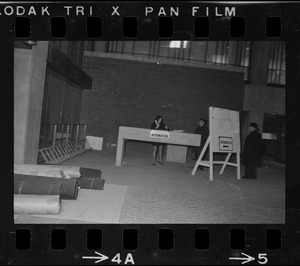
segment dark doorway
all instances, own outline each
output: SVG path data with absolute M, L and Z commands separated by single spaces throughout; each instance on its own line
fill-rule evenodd
M 264 121 L 262 134 L 264 149 L 264 156 L 272 160 L 279 162 L 285 163 L 285 116 L 265 113 L 264 117 Z

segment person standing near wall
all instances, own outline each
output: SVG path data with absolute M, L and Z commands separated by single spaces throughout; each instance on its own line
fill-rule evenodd
M 245 166 L 245 176 L 242 178 L 253 179 L 257 178 L 257 167 L 261 164 L 262 146 L 262 137 L 258 130 L 258 124 L 253 122 L 249 124 L 249 128 L 250 134 L 246 137 L 245 142 L 244 149 L 242 157 L 242 162 Z
M 153 156 L 152 165 L 156 165 L 156 158 L 158 159 L 157 162 L 158 163 L 162 165 L 163 165 L 162 159 L 164 144 L 160 143 L 153 143 Z M 154 122 L 151 125 L 151 129 L 154 130 L 169 130 L 169 128 L 163 121 L 163 120 L 162 116 L 158 115 L 155 118 Z
M 207 124 L 207 120 L 200 118 L 199 122 L 197 123 L 199 124 L 194 133 L 196 134 L 200 134 L 201 136 L 201 143 L 199 147 L 194 147 L 192 153 L 192 159 L 194 160 L 198 160 L 200 154 L 206 142 L 209 135 L 209 130 Z M 199 166 L 199 169 L 202 170 L 204 169 L 203 166 Z

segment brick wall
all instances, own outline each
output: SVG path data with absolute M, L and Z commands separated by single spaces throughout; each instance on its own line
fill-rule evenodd
M 104 138 L 104 143 L 116 143 L 118 135 L 118 126 L 127 126 L 145 128 L 149 128 L 154 118 L 158 114 L 163 116 L 166 124 L 172 129 L 182 129 L 186 132 L 193 132 L 196 128 L 199 117 L 208 118 L 208 107 L 213 106 L 241 111 L 243 104 L 244 86 L 243 73 L 224 70 L 161 64 L 90 56 L 84 56 L 83 68 L 93 80 L 92 90 L 83 92 L 81 116 L 81 123 L 87 123 L 87 135 L 99 136 Z

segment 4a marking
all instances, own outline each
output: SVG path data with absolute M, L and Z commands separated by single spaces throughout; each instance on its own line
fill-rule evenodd
M 96 260 L 95 263 L 98 263 L 106 260 L 110 258 L 109 257 L 100 253 L 95 251 L 95 254 L 99 255 L 97 256 L 82 256 L 82 259 L 92 259 Z M 127 255 L 124 263 L 125 265 L 130 263 L 131 264 L 135 264 L 133 257 L 131 253 L 128 253 Z M 122 263 L 121 257 L 120 253 L 117 253 L 111 260 L 111 262 L 119 264 Z

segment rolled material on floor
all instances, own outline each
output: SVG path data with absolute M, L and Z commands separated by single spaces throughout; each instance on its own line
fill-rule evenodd
M 65 177 L 64 172 L 60 169 L 34 169 L 16 169 L 15 167 L 14 172 L 14 173 L 21 174 L 33 175 L 42 176 L 47 176 L 52 177 L 63 178 Z
M 46 182 L 48 183 L 43 182 L 33 181 L 21 181 L 15 180 L 14 183 L 14 194 L 22 194 L 43 195 L 61 195 L 62 193 L 62 185 L 59 181 L 59 183 L 54 183 Z
M 81 177 L 96 178 L 101 178 L 101 170 L 97 169 L 86 168 L 84 167 L 80 167 L 79 172 L 80 170 L 80 175 Z
M 65 178 L 78 177 L 80 176 L 79 167 L 74 166 L 66 168 L 63 167 L 58 165 L 47 165 L 27 164 L 14 164 L 14 173 L 21 174 L 34 175 L 45 176 L 56 177 Z
M 28 194 L 24 195 L 15 194 L 14 197 L 14 213 L 18 213 L 39 214 L 59 214 L 61 211 L 61 200 L 59 195 L 32 195 Z
M 93 178 L 101 178 L 101 170 L 77 166 L 55 165 L 48 165 L 26 164 L 14 164 L 14 172 L 20 174 L 38 175 L 45 176 L 59 177 L 66 178 L 77 178 L 81 176 Z
M 62 199 L 76 199 L 78 195 L 78 183 L 76 179 L 71 179 L 59 178 L 43 176 L 26 175 L 22 174 L 14 174 L 14 181 L 26 181 L 37 182 L 41 184 L 44 184 L 45 188 L 49 186 L 49 183 L 61 183 L 62 187 L 61 194 Z
M 81 177 L 76 179 L 80 188 L 89 189 L 103 190 L 104 186 L 105 180 L 98 178 L 91 178 Z

